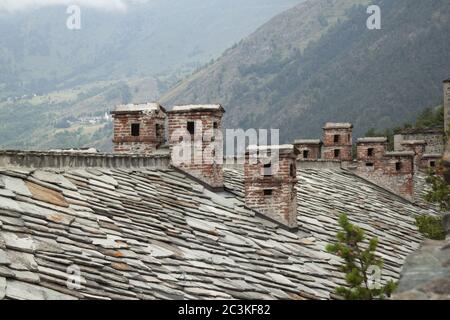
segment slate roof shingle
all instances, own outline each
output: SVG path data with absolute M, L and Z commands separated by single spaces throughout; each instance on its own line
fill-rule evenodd
M 307 169 L 299 171 L 299 219 L 300 231 L 295 234 L 282 229 L 245 208 L 242 199 L 242 170 L 225 169 L 226 184 L 233 192 L 212 193 L 179 172 L 168 169 L 151 170 L 113 169 L 0 169 L 0 299 L 233 299 L 328 299 L 336 286 L 343 283 L 342 274 L 338 271 L 339 259 L 325 251 L 325 245 L 333 239 L 338 229 L 337 215 L 344 211 L 369 234 L 380 236 L 380 254 L 385 260 L 385 279 L 398 277 L 404 260 L 409 253 L 417 249 L 422 238 L 415 229 L 413 215 L 431 212 L 413 205 L 342 170 L 325 170 Z M 68 269 L 72 265 L 81 271 L 81 289 L 72 288 L 68 283 Z

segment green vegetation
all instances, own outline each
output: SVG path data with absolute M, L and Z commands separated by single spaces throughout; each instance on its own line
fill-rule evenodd
M 427 2 L 419 0 L 378 0 L 374 1 L 352 0 L 329 1 L 317 0 L 290 10 L 278 16 L 226 53 L 214 63 L 191 76 L 164 95 L 162 102 L 170 104 L 220 101 L 227 109 L 225 125 L 231 127 L 280 128 L 280 138 L 284 143 L 300 137 L 313 138 L 321 135 L 321 125 L 328 121 L 349 121 L 355 125 L 355 136 L 362 136 L 370 127 L 382 132 L 387 128 L 393 128 L 405 122 L 413 122 L 424 106 L 442 104 L 441 81 L 449 76 L 450 42 L 447 38 L 450 33 L 450 9 L 446 0 L 435 0 Z M 380 5 L 383 9 L 382 31 L 369 31 L 366 27 L 367 3 Z M 430 125 L 428 120 L 418 125 Z
M 365 137 L 388 137 L 388 150 L 394 150 L 394 135 L 398 133 L 404 129 L 408 129 L 439 128 L 443 126 L 444 120 L 444 110 L 443 105 L 435 108 L 428 107 L 423 110 L 416 119 L 414 123 L 404 123 L 403 126 L 396 127 L 393 129 L 386 129 L 382 131 L 378 131 L 374 128 L 370 128 L 365 134 Z
M 434 203 L 438 204 L 442 211 L 450 211 L 450 186 L 446 182 L 441 176 L 435 174 L 434 172 L 430 171 L 426 180 L 429 185 L 431 185 L 431 189 L 424 197 L 427 202 Z
M 443 222 L 441 217 L 425 216 L 420 216 L 416 218 L 416 224 L 418 227 L 420 232 L 426 237 L 430 239 L 437 240 L 445 240 L 446 236 L 446 233 L 443 227 Z
M 339 219 L 339 223 L 343 230 L 337 233 L 337 243 L 327 245 L 327 251 L 337 255 L 342 258 L 345 262 L 341 268 L 342 272 L 346 273 L 345 279 L 348 286 L 336 288 L 336 294 L 341 297 L 347 300 L 365 300 L 382 299 L 390 296 L 397 286 L 392 280 L 383 286 L 375 282 L 382 279 L 374 279 L 375 281 L 371 282 L 372 278 L 371 272 L 378 268 L 380 272 L 383 265 L 383 260 L 376 257 L 375 253 L 378 245 L 378 238 L 371 238 L 365 249 L 361 244 L 365 239 L 365 235 L 363 230 L 357 226 L 349 222 L 347 215 L 342 214 Z

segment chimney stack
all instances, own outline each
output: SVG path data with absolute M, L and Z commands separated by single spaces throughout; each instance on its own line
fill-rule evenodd
M 308 139 L 300 139 L 294 141 L 294 147 L 298 150 L 299 154 L 298 156 L 298 160 L 304 161 L 311 160 L 317 160 L 320 158 L 321 154 L 321 149 L 322 143 L 320 140 Z
M 195 178 L 212 189 L 223 189 L 223 160 L 222 118 L 225 111 L 221 105 L 186 105 L 184 106 L 175 106 L 172 110 L 168 112 L 169 132 L 169 144 L 171 152 L 171 161 L 173 166 Z
M 413 152 L 414 154 L 414 172 L 416 172 L 419 168 L 422 161 L 423 156 L 425 153 L 425 151 L 427 144 L 425 140 L 406 140 L 401 143 L 401 144 L 404 150 Z
M 114 124 L 114 136 L 113 140 L 114 146 L 114 152 L 119 153 L 138 153 L 142 154 L 151 153 L 165 142 L 165 126 L 166 112 L 164 108 L 157 103 L 149 103 L 145 104 L 135 104 L 119 105 L 111 112 Z
M 258 212 L 265 217 L 278 223 L 285 228 L 290 230 L 294 230 L 298 228 L 297 219 L 297 198 L 296 194 L 297 174 L 296 160 L 298 155 L 298 150 L 292 145 L 282 145 L 280 146 L 249 146 L 244 167 L 245 185 L 245 200 L 246 206 Z
M 352 133 L 353 125 L 349 123 L 327 123 L 323 128 L 324 133 L 323 142 L 324 145 L 323 158 L 327 160 L 353 161 L 352 152 Z
M 357 140 L 357 162 L 364 162 L 367 167 L 378 167 L 380 166 L 384 156 L 387 151 L 387 147 L 388 141 L 386 137 L 369 137 L 365 138 L 361 138 Z

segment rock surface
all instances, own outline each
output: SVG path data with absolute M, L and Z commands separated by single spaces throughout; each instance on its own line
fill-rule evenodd
M 424 242 L 422 248 L 408 257 L 404 266 L 398 288 L 392 299 L 412 300 L 441 299 L 450 299 L 450 236 L 444 241 L 438 241 L 428 240 Z

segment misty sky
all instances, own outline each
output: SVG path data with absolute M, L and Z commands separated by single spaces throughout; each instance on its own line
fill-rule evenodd
M 159 1 L 157 0 L 0 0 L 0 11 L 8 11 L 12 12 L 22 10 L 31 9 L 35 9 L 46 6 L 69 5 L 77 4 L 81 6 L 98 8 L 108 10 L 122 10 L 126 9 L 128 5 L 135 3 L 147 2 L 152 1 Z

